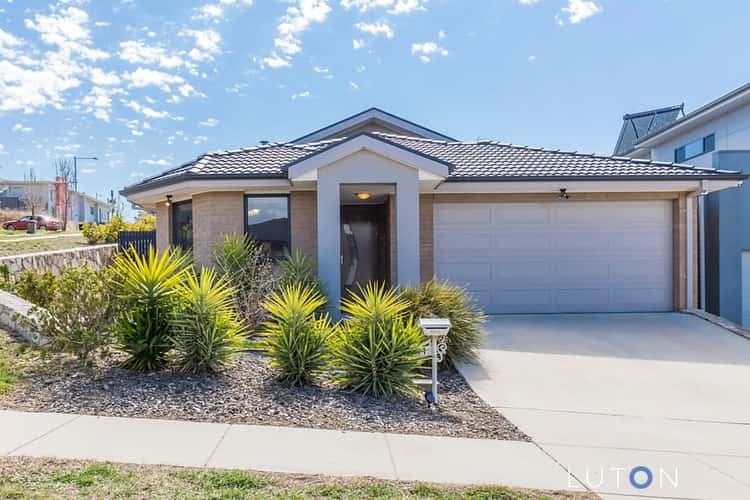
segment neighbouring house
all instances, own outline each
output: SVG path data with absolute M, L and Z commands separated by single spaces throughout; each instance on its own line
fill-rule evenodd
M 700 245 L 702 257 L 700 268 L 705 277 L 701 305 L 710 312 L 750 328 L 750 186 L 746 183 L 738 189 L 714 192 L 708 187 L 704 190 L 707 196 L 699 196 Z M 636 157 L 660 161 L 688 162 L 697 166 L 729 170 L 739 170 L 750 175 L 750 84 L 746 84 L 681 117 L 675 117 L 667 123 L 637 138 L 628 153 Z
M 466 285 L 488 314 L 521 313 L 672 311 L 696 306 L 697 250 L 693 199 L 702 192 L 735 188 L 746 177 L 736 171 L 550 150 L 486 141 L 464 142 L 373 107 L 291 141 L 207 154 L 121 190 L 130 202 L 156 213 L 157 246 L 180 245 L 192 248 L 197 264 L 210 265 L 212 246 L 226 233 L 246 233 L 259 240 L 270 256 L 281 256 L 298 249 L 315 259 L 333 305 L 344 292 L 373 279 L 396 285 L 415 284 L 435 276 Z
M 12 210 L 30 210 L 30 205 L 35 203 L 37 211 L 62 220 L 65 207 L 66 185 L 59 176 L 55 181 L 26 181 L 0 180 L 0 208 Z M 75 224 L 81 224 L 86 222 L 101 223 L 107 223 L 114 209 L 114 204 L 82 192 L 71 191 L 69 196 L 68 215 L 68 220 Z M 29 196 L 33 196 L 33 200 L 30 204 Z

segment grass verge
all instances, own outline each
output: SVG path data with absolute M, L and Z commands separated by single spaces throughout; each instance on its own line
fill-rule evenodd
M 390 482 L 371 479 L 340 479 L 327 477 L 261 473 L 232 470 L 212 470 L 172 467 L 65 461 L 18 457 L 0 459 L 0 498 L 202 498 L 230 499 L 253 498 L 323 498 L 346 499 L 374 498 L 389 499 L 403 498 L 426 499 L 480 499 L 517 500 L 597 498 L 586 494 L 560 493 L 549 493 L 490 486 L 473 487 L 441 486 L 423 483 Z
M 52 238 L 15 240 L 11 238 L 4 238 L 0 239 L 0 257 L 24 254 L 55 250 L 59 250 L 84 247 L 88 245 L 85 238 L 81 235 L 76 236 Z

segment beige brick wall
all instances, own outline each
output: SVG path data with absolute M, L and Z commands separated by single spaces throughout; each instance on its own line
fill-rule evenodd
M 317 260 L 317 194 L 313 191 L 296 191 L 290 193 L 290 211 L 291 239 L 292 251 L 299 250 L 314 260 Z
M 244 192 L 210 192 L 194 195 L 192 199 L 193 221 L 193 252 L 196 264 L 202 266 L 211 265 L 211 255 L 214 244 L 226 234 L 236 233 L 240 235 L 244 233 Z
M 159 251 L 164 250 L 170 245 L 171 239 L 171 209 L 164 203 L 157 203 L 155 212 L 156 220 L 156 246 Z

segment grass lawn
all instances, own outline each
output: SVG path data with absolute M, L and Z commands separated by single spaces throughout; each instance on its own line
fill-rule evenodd
M 231 470 L 210 470 L 174 467 L 115 464 L 23 458 L 0 458 L 0 498 L 181 498 L 211 498 L 220 499 L 263 498 L 324 498 L 347 499 L 375 498 L 454 499 L 490 499 L 525 500 L 549 498 L 596 498 L 588 495 L 574 497 L 572 493 L 549 494 L 501 487 L 459 487 L 362 479 L 343 479 L 315 476 L 259 473 Z
M 0 329 L 0 399 L 18 383 L 23 379 L 24 373 L 38 362 L 39 351 L 28 344 L 22 342 L 18 342 L 8 335 L 4 330 Z
M 14 240 L 15 237 L 0 238 L 0 257 L 38 252 L 76 248 L 87 246 L 87 242 L 83 236 L 79 234 L 75 236 L 66 236 L 54 238 L 34 239 L 24 240 L 20 241 Z

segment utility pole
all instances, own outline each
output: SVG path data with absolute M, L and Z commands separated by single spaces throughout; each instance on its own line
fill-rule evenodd
M 73 156 L 74 168 L 73 183 L 75 192 L 78 192 L 77 169 L 77 164 L 78 160 L 92 160 L 96 161 L 99 159 L 96 157 L 83 157 Z

